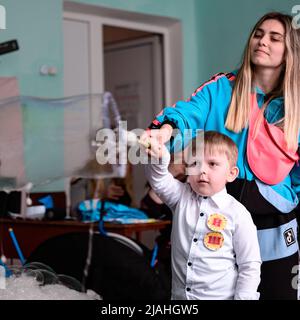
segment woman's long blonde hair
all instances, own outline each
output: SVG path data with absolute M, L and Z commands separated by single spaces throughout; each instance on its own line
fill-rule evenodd
M 251 33 L 246 46 L 241 67 L 238 72 L 233 90 L 230 107 L 225 124 L 226 128 L 235 132 L 239 132 L 248 125 L 248 122 L 251 108 L 250 101 L 250 96 L 253 89 L 253 77 L 254 73 L 250 55 L 250 43 L 256 31 L 265 20 L 272 19 L 276 20 L 282 23 L 285 29 L 285 61 L 277 88 L 271 93 L 271 97 L 284 96 L 284 118 L 279 120 L 277 124 L 283 129 L 286 142 L 289 149 L 294 150 L 298 149 L 298 139 L 300 124 L 300 30 L 293 26 L 293 19 L 290 15 L 286 15 L 278 12 L 272 12 L 263 16 L 254 27 Z

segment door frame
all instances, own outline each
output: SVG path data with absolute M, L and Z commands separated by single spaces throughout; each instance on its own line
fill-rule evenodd
M 182 99 L 183 92 L 182 52 L 182 39 L 181 24 L 179 20 L 171 18 L 148 15 L 114 9 L 110 9 L 99 6 L 81 4 L 68 1 L 64 1 L 64 8 L 63 19 L 83 22 L 88 23 L 89 29 L 89 47 L 90 63 L 89 68 L 90 80 L 89 87 L 92 93 L 104 92 L 104 60 L 103 27 L 104 25 L 137 30 L 161 34 L 163 38 L 162 47 L 163 45 L 163 66 L 164 70 L 163 87 L 163 92 L 165 104 L 169 106 L 174 104 L 177 100 Z

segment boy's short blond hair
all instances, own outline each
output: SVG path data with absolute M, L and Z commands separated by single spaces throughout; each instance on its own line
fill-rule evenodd
M 211 153 L 216 152 L 225 154 L 231 166 L 236 166 L 237 161 L 238 157 L 238 149 L 236 145 L 232 139 L 226 135 L 215 131 L 205 131 L 204 134 L 204 146 L 205 150 L 211 152 Z
M 203 151 L 203 139 L 204 141 L 204 150 L 210 153 L 221 153 L 225 154 L 228 160 L 231 167 L 236 166 L 238 155 L 238 149 L 236 145 L 231 138 L 223 134 L 216 131 L 202 131 L 198 136 L 191 141 L 192 154 L 196 154 L 200 147 Z

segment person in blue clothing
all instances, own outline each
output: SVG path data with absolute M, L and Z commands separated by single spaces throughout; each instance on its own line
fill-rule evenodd
M 271 12 L 263 16 L 255 25 L 250 35 L 245 49 L 241 66 L 238 71 L 217 74 L 198 88 L 187 101 L 179 101 L 172 107 L 164 108 L 140 139 L 156 138 L 160 143 L 168 143 L 172 152 L 177 145 L 178 137 L 184 137 L 186 130 L 191 129 L 194 137 L 198 129 L 218 131 L 228 136 L 237 144 L 239 151 L 238 164 L 239 172 L 238 179 L 227 185 L 227 191 L 244 205 L 250 212 L 257 229 L 262 261 L 261 282 L 259 287 L 260 299 L 297 299 L 297 289 L 293 283 L 295 266 L 298 265 L 298 250 L 296 213 L 300 195 L 299 136 L 300 116 L 300 31 L 293 26 L 292 17 L 278 12 Z

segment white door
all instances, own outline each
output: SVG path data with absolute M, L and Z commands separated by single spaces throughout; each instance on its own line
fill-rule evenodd
M 104 76 L 105 90 L 112 92 L 118 104 L 122 119 L 128 122 L 127 126 L 128 130 L 139 128 L 144 129 L 149 126 L 154 116 L 163 106 L 163 84 L 162 51 L 161 41 L 159 36 L 153 36 L 135 40 L 123 42 L 116 45 L 106 46 L 104 50 Z M 144 169 L 142 165 L 135 165 L 133 171 L 135 201 L 139 204 L 145 189 L 146 180 L 144 176 Z
M 90 93 L 90 76 L 89 67 L 90 61 L 89 50 L 90 46 L 89 41 L 89 23 L 84 21 L 79 21 L 68 19 L 63 19 L 64 41 L 64 95 L 67 97 L 75 95 L 86 94 Z

